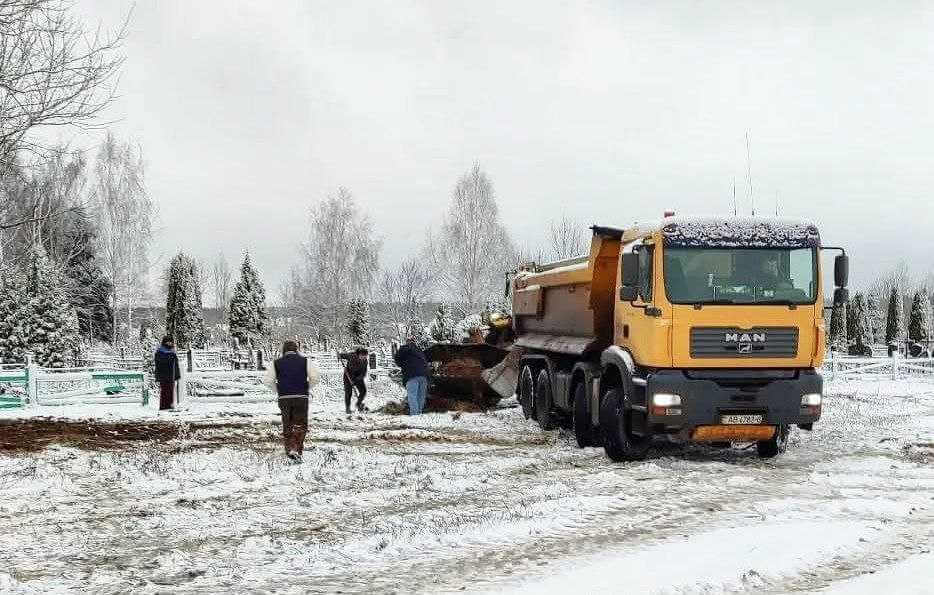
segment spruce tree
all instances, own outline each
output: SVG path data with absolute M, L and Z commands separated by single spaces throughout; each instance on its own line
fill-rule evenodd
M 930 338 L 929 334 L 930 322 L 929 304 L 926 291 L 920 289 L 914 295 L 911 307 L 908 326 L 908 337 L 911 341 L 920 342 L 926 341 Z
M 251 339 L 255 339 L 267 334 L 268 320 L 265 308 L 265 291 L 258 274 L 252 264 L 249 253 L 247 253 L 242 264 L 240 279 L 236 285 L 229 306 L 228 318 L 230 334 L 239 340 L 241 345 L 247 345 Z
M 869 326 L 869 317 L 867 312 L 865 299 L 863 293 L 856 293 L 853 298 L 850 305 L 847 310 L 848 326 L 847 330 L 850 343 L 850 354 L 865 356 L 871 354 L 871 346 L 873 342 L 871 329 Z
M 847 307 L 845 303 L 838 305 L 834 305 L 832 309 L 830 323 L 830 329 L 827 339 L 829 347 L 838 352 L 848 352 L 848 347 L 846 317 Z
M 900 341 L 902 333 L 902 308 L 901 299 L 897 287 L 893 286 L 891 290 L 888 302 L 888 306 L 886 322 L 885 341 L 887 345 L 891 345 Z
M 184 348 L 203 347 L 205 333 L 202 306 L 201 290 L 194 261 L 183 253 L 179 253 L 172 261 L 169 268 L 166 310 L 166 333 L 174 338 L 178 346 Z
M 27 300 L 21 314 L 27 348 L 32 352 L 38 365 L 46 367 L 65 367 L 77 350 L 79 343 L 77 316 L 73 306 L 69 303 L 65 290 L 65 279 L 60 269 L 50 261 L 43 249 L 38 248 L 33 251 L 26 280 L 26 292 Z
M 5 264 L 0 270 L 0 363 L 19 363 L 24 361 L 26 350 L 26 331 L 24 327 L 25 285 L 22 275 L 13 267 Z
M 82 337 L 111 343 L 113 339 L 113 317 L 110 302 L 113 287 L 111 282 L 103 272 L 96 253 L 96 237 L 92 226 L 86 219 L 78 217 L 66 232 L 65 241 L 74 248 L 69 254 L 64 265 L 66 282 L 70 283 L 71 302 L 77 311 L 79 328 Z
M 453 342 L 455 333 L 455 323 L 448 307 L 442 302 L 438 307 L 435 317 L 430 326 L 430 334 L 432 339 L 437 342 Z
M 369 305 L 364 300 L 352 300 L 349 305 L 347 329 L 352 344 L 356 346 L 367 346 L 370 340 L 369 333 Z

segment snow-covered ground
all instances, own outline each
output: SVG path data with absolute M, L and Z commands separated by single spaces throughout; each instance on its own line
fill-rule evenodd
M 43 429 L 28 417 L 95 418 L 92 424 L 72 423 L 68 435 L 42 437 L 42 448 L 17 448 L 6 428 L 0 451 L 0 592 L 322 592 L 707 593 L 730 592 L 924 593 L 934 592 L 934 384 L 872 381 L 830 384 L 823 420 L 812 433 L 795 432 L 787 455 L 763 462 L 751 450 L 660 445 L 644 463 L 612 464 L 599 449 L 578 449 L 564 432 L 543 433 L 512 407 L 488 413 L 430 414 L 417 418 L 372 414 L 347 418 L 336 395 L 314 400 L 304 464 L 288 466 L 279 452 L 276 404 L 191 404 L 186 411 L 166 414 L 135 405 L 51 407 L 35 411 L 2 411 L 1 423 L 31 423 L 28 441 Z M 152 440 L 128 440 L 121 433 L 132 426 L 172 429 Z M 82 432 L 94 433 L 94 441 L 82 442 Z

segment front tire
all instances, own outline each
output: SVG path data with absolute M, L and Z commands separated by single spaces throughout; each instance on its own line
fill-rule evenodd
M 600 416 L 600 422 L 604 440 L 604 446 L 606 454 L 610 459 L 617 462 L 638 460 L 643 459 L 649 446 L 650 438 L 633 435 L 631 429 L 631 412 L 625 408 L 625 396 L 621 389 L 615 389 L 607 392 L 601 405 Z
M 530 419 L 533 417 L 534 397 L 534 381 L 532 371 L 532 367 L 528 365 L 524 365 L 520 373 L 519 394 L 519 402 L 525 419 Z
M 587 393 L 587 385 L 583 382 L 579 382 L 575 388 L 573 402 L 573 426 L 575 437 L 580 448 L 599 445 L 596 439 L 596 430 L 593 426 L 591 412 L 591 403 Z
M 538 423 L 543 431 L 553 430 L 558 427 L 557 421 L 553 408 L 553 404 L 551 383 L 547 369 L 543 369 L 539 372 L 535 390 L 535 411 Z
M 788 424 L 780 424 L 776 429 L 774 436 L 769 440 L 757 442 L 757 451 L 760 458 L 772 458 L 785 452 L 787 448 L 788 438 L 790 430 Z

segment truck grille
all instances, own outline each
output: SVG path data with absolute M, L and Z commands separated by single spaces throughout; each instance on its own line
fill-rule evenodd
M 744 329 L 725 327 L 693 327 L 691 331 L 691 358 L 793 358 L 797 356 L 799 330 L 795 327 L 764 327 L 749 329 Z

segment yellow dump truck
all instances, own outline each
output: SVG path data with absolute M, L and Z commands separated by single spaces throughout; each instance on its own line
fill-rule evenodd
M 613 461 L 641 458 L 652 436 L 699 442 L 756 442 L 761 457 L 772 457 L 784 451 L 791 424 L 809 430 L 821 416 L 822 378 L 818 371 L 824 356 L 825 334 L 821 250 L 839 250 L 834 263 L 835 304 L 847 300 L 848 257 L 841 248 L 822 247 L 818 229 L 809 223 L 789 220 L 753 218 L 669 218 L 624 229 L 595 226 L 589 255 L 552 264 L 522 266 L 511 281 L 513 315 L 514 349 L 518 349 L 518 396 L 523 412 L 547 430 L 560 425 L 572 427 L 580 446 L 602 445 Z

